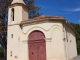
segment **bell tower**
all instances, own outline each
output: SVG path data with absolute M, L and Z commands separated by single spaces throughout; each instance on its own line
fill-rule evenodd
M 17 60 L 15 59 L 20 60 L 21 59 L 20 55 L 22 54 L 19 52 L 21 47 L 20 44 L 21 44 L 20 41 L 21 41 L 20 38 L 22 30 L 21 29 L 20 25 L 21 21 L 26 20 L 28 20 L 28 8 L 23 1 L 24 0 L 13 0 L 13 2 L 11 4 L 8 8 L 8 24 L 7 28 L 8 26 L 7 35 L 7 60 Z
M 10 25 L 21 24 L 19 23 L 23 20 L 28 20 L 28 8 L 25 4 L 23 0 L 13 0 L 10 6 L 9 7 L 8 20 L 8 25 Z

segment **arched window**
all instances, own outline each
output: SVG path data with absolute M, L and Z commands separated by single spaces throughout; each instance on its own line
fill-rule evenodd
M 13 22 L 14 20 L 14 8 L 12 8 L 11 11 L 11 18 Z

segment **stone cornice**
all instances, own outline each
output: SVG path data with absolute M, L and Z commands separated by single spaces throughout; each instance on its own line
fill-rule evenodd
M 45 38 L 46 43 L 47 42 L 51 42 L 52 38 Z M 27 42 L 28 44 L 28 40 L 23 40 L 22 43 L 26 44 Z
M 19 25 L 21 24 L 9 24 L 8 26 Z
M 37 21 L 33 22 L 31 22 L 27 24 L 27 23 L 20 26 L 26 26 L 38 24 L 50 22 L 48 20 L 44 20 L 42 21 L 35 22 Z

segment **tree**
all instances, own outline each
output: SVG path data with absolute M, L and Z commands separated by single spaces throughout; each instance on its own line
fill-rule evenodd
M 28 10 L 29 14 L 29 18 L 31 18 L 35 17 L 40 16 L 39 12 L 37 12 L 41 9 L 40 8 L 39 6 L 34 6 L 35 1 L 33 0 L 24 0 L 24 1 L 29 8 L 29 12 Z
M 8 12 L 8 6 L 11 5 L 12 0 L 0 0 L 0 43 L 4 49 L 4 58 L 5 56 L 6 57 L 7 43 L 7 26 Z M 24 0 L 25 4 L 29 7 L 28 14 L 29 12 L 29 18 L 32 18 L 40 15 L 38 11 L 40 8 L 39 6 L 35 6 L 34 3 L 36 1 L 32 0 Z M 5 59 L 6 59 L 7 58 L 5 58 Z
M 40 15 L 38 11 L 39 11 L 40 7 L 38 6 L 36 6 L 34 5 L 35 1 L 33 0 L 24 0 L 25 4 L 29 7 L 28 14 L 29 12 L 29 18 L 32 18 Z M 0 0 L 0 17 L 3 19 L 7 19 L 7 18 L 8 14 L 7 16 L 8 12 L 8 6 L 11 4 L 12 0 Z
M 0 58 L 3 58 L 4 56 L 3 48 L 0 48 Z
M 7 43 L 7 28 L 6 30 L 7 26 L 8 25 L 4 24 L 4 20 L 2 19 L 0 19 L 0 43 L 4 49 L 4 57 L 7 57 L 6 56 Z M 7 58 L 5 58 L 5 59 L 6 59 Z

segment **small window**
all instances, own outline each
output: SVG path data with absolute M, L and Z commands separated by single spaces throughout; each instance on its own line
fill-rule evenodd
M 11 50 L 10 55 L 12 58 L 12 52 Z
M 68 38 L 67 41 L 68 43 Z
M 13 34 L 11 36 L 13 39 Z
M 72 42 L 70 39 L 70 44 Z
M 14 20 L 14 8 L 12 8 L 11 11 L 11 16 L 13 22 Z
M 66 32 L 66 37 L 68 43 L 68 32 Z

